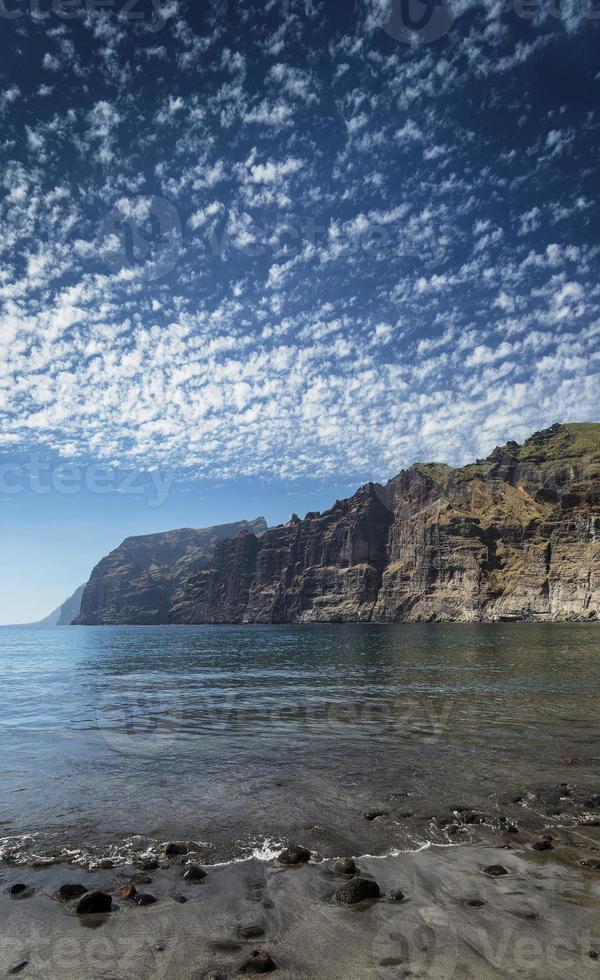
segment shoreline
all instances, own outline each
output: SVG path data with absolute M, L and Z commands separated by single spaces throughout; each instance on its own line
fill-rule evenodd
M 361 876 L 377 881 L 382 896 L 355 906 L 340 906 L 334 896 L 348 878 L 333 873 L 331 860 L 284 868 L 273 856 L 263 862 L 255 858 L 206 867 L 206 877 L 194 882 L 181 879 L 190 855 L 171 855 L 150 871 L 130 866 L 92 871 L 61 864 L 40 868 L 0 864 L 0 912 L 3 924 L 0 946 L 0 972 L 5 975 L 16 968 L 22 977 L 57 979 L 137 976 L 183 980 L 235 976 L 253 950 L 269 952 L 281 977 L 333 980 L 427 977 L 438 980 L 510 977 L 583 978 L 600 975 L 600 871 L 579 861 L 600 861 L 600 828 L 587 827 L 553 831 L 552 850 L 535 851 L 532 839 L 508 839 L 508 834 L 477 843 L 425 846 L 416 851 L 356 859 Z M 67 882 L 113 894 L 113 911 L 107 915 L 77 916 L 73 902 L 61 902 L 57 890 Z M 157 902 L 144 908 L 114 895 L 118 888 L 132 881 L 138 892 L 154 895 Z M 483 868 L 500 864 L 509 873 L 493 878 Z M 17 882 L 28 886 L 22 898 L 8 894 Z M 389 896 L 399 888 L 405 895 L 399 902 Z
M 408 791 L 393 792 L 386 797 L 355 800 L 337 816 L 337 824 L 328 823 L 324 811 L 320 822 L 299 818 L 273 821 L 268 834 L 260 833 L 258 821 L 253 830 L 237 838 L 231 837 L 231 823 L 208 825 L 177 827 L 170 824 L 162 829 L 162 835 L 113 829 L 108 833 L 98 825 L 82 824 L 80 828 L 29 828 L 21 833 L 10 832 L 4 827 L 5 836 L 0 836 L 0 867 L 44 868 L 60 865 L 88 871 L 115 870 L 130 865 L 141 868 L 148 862 L 163 862 L 166 855 L 188 854 L 188 859 L 212 869 L 251 860 L 272 861 L 291 841 L 300 841 L 311 851 L 313 863 L 323 863 L 348 854 L 373 860 L 418 852 L 424 848 L 487 845 L 501 840 L 504 845 L 527 845 L 544 834 L 581 834 L 600 827 L 600 794 L 596 780 L 564 782 L 544 783 L 490 796 L 484 803 L 463 796 L 445 807 L 441 794 L 435 807 Z M 570 770 L 583 765 L 583 759 L 567 759 Z

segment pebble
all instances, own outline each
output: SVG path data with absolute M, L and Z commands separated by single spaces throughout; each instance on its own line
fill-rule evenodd
M 10 975 L 15 975 L 21 972 L 28 964 L 29 960 L 22 960 L 15 964 L 13 967 L 9 968 L 8 973 Z
M 239 928 L 239 934 L 244 938 L 248 939 L 259 938 L 265 935 L 265 931 L 262 927 L 254 925 L 248 926 L 243 926 Z
M 388 895 L 389 900 L 393 902 L 401 902 L 405 899 L 405 895 L 403 891 L 399 889 L 396 889 L 389 892 Z
M 125 884 L 119 888 L 116 892 L 116 897 L 123 899 L 132 899 L 136 894 L 136 887 L 132 884 Z

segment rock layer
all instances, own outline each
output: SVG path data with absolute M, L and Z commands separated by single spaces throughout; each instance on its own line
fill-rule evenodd
M 255 623 L 468 621 L 597 619 L 600 612 L 600 424 L 575 423 L 555 426 L 534 435 L 521 446 L 512 441 L 496 449 L 488 458 L 458 469 L 442 464 L 416 464 L 384 485 L 370 483 L 323 514 L 311 513 L 258 536 L 248 529 L 217 544 L 212 561 L 180 583 L 166 618 L 173 623 Z

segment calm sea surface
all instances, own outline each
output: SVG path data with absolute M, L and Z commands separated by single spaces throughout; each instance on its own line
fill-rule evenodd
M 0 857 L 15 860 L 53 855 L 85 861 L 108 855 L 126 857 L 172 839 L 201 842 L 206 862 L 226 860 L 296 839 L 323 853 L 379 853 L 439 838 L 442 815 L 461 805 L 527 823 L 542 818 L 534 803 L 514 802 L 540 785 L 564 782 L 600 793 L 600 626 L 592 624 L 538 625 L 497 625 L 108 628 L 0 629 Z M 556 821 L 575 820 L 569 806 L 554 805 Z M 370 823 L 362 812 L 375 808 L 389 813 Z

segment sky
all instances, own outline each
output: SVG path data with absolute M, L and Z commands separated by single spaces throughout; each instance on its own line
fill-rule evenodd
M 141 0 L 6 0 L 0 6 L 0 349 L 0 622 L 22 622 L 43 617 L 88 577 L 91 567 L 126 535 L 264 516 L 271 524 L 326 507 L 368 480 L 385 480 L 416 460 L 468 461 L 554 422 L 598 420 L 600 310 L 599 243 L 600 7 L 591 0 L 440 3 L 426 8 L 419 0 L 361 0 L 341 5 L 304 0 L 233 3 Z

